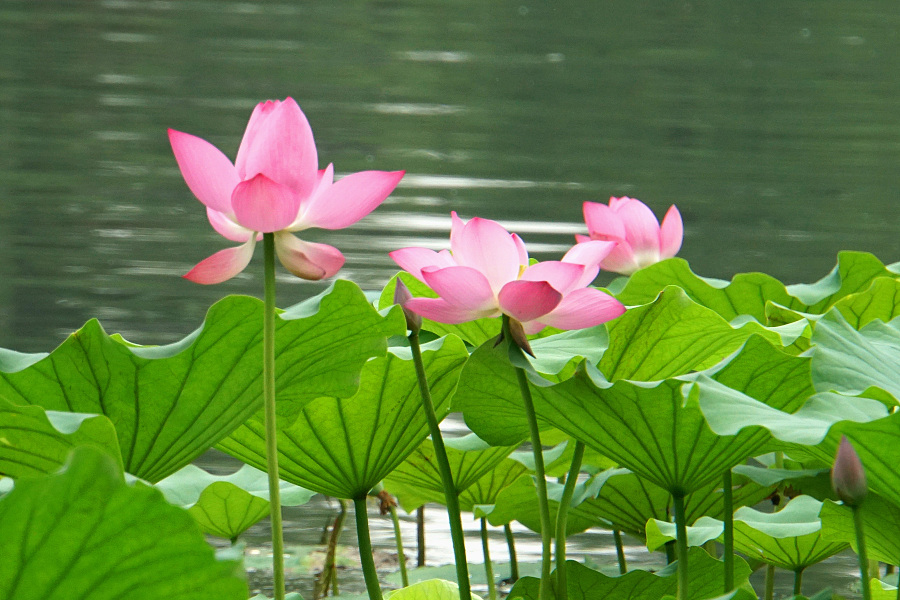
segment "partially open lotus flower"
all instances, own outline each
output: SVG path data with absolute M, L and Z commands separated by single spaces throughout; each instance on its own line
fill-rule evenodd
M 582 243 L 593 240 L 603 240 L 616 242 L 616 246 L 599 265 L 604 270 L 629 275 L 642 268 L 676 255 L 681 247 L 683 235 L 683 225 L 680 213 L 674 205 L 669 208 L 661 225 L 651 210 L 641 201 L 627 197 L 611 197 L 608 205 L 586 201 L 583 206 L 584 217 L 590 236 L 576 235 L 577 242 Z
M 440 298 L 411 298 L 404 301 L 404 307 L 434 321 L 453 324 L 505 314 L 520 322 L 526 333 L 534 333 L 546 326 L 569 330 L 589 327 L 611 320 L 626 311 L 622 304 L 604 292 L 588 287 L 599 271 L 599 263 L 615 247 L 613 242 L 593 241 L 576 245 L 559 261 L 548 261 L 530 265 L 525 245 L 517 235 L 511 234 L 495 221 L 477 218 L 464 222 L 453 212 L 449 251 L 435 252 L 429 249 L 412 247 L 394 251 L 389 254 L 399 266 L 427 285 L 438 294 Z
M 312 131 L 304 114 L 292 97 L 282 101 L 269 101 L 258 104 L 250 117 L 234 165 L 221 151 L 199 137 L 169 129 L 169 137 L 178 165 L 189 188 L 206 207 L 209 220 L 214 229 L 226 238 L 243 245 L 220 251 L 197 264 L 185 277 L 198 283 L 211 284 L 223 282 L 243 271 L 249 263 L 256 243 L 264 233 L 274 233 L 277 256 L 288 271 L 304 279 L 317 280 L 333 276 L 345 262 L 340 251 L 329 245 L 302 241 L 291 233 L 310 228 L 340 229 L 353 224 L 377 207 L 396 187 L 405 172 L 363 171 L 333 181 L 333 165 L 320 171 Z

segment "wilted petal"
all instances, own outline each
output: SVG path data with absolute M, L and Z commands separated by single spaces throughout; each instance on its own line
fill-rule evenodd
M 524 323 L 538 318 L 552 311 L 560 302 L 563 295 L 545 281 L 535 281 L 517 280 L 505 284 L 499 294 L 498 298 L 502 312 Z
M 450 324 L 457 324 L 485 317 L 493 316 L 499 311 L 493 310 L 487 311 L 469 310 L 449 303 L 441 298 L 413 298 L 406 303 L 406 307 L 418 314 L 433 321 Z
M 674 257 L 681 248 L 683 237 L 683 225 L 681 215 L 675 205 L 672 205 L 667 212 L 660 227 L 660 258 L 662 259 Z
M 168 135 L 177 163 L 185 181 L 192 193 L 207 207 L 226 213 L 231 211 L 231 194 L 240 181 L 237 171 L 228 158 L 213 145 L 198 137 L 169 128 Z
M 461 266 L 453 266 L 440 269 L 429 267 L 423 269 L 422 273 L 425 283 L 441 297 L 451 305 L 471 311 L 496 310 L 496 301 L 489 283 L 482 273 L 472 268 Z
M 505 284 L 516 279 L 520 271 L 519 249 L 508 231 L 495 221 L 475 217 L 467 222 L 460 232 L 451 232 L 451 248 L 454 258 L 458 264 L 474 268 L 484 274 L 496 294 Z
M 539 318 L 540 323 L 564 330 L 587 328 L 612 320 L 625 312 L 625 307 L 617 300 L 611 296 L 599 290 L 592 288 L 580 288 L 566 295 L 556 308 L 549 313 Z
M 317 280 L 327 278 L 336 274 L 344 264 L 345 258 L 339 250 L 329 245 L 318 243 L 306 242 L 287 232 L 276 232 L 275 237 L 275 249 L 279 260 L 286 269 L 297 277 L 310 280 Z
M 270 233 L 284 229 L 293 222 L 297 215 L 300 202 L 297 196 L 291 189 L 261 174 L 247 181 L 242 182 L 235 188 L 232 198 L 232 206 L 237 222 L 248 229 L 265 233 Z
M 410 247 L 390 252 L 389 255 L 402 269 L 408 272 L 416 278 L 424 283 L 425 281 L 422 274 L 422 269 L 428 267 L 444 268 L 458 265 L 447 250 L 436 252 L 430 249 L 415 247 Z
M 395 304 L 400 305 L 405 317 L 408 329 L 416 334 L 420 331 L 422 324 L 422 317 L 407 307 L 406 304 L 414 298 L 411 293 L 400 277 L 398 277 L 395 286 L 395 291 L 393 300 Z
M 590 234 L 591 239 L 620 241 L 625 239 L 625 228 L 620 217 L 608 206 L 603 204 L 592 202 L 584 202 L 583 207 L 584 218 Z
M 185 279 L 202 284 L 215 284 L 223 282 L 233 277 L 243 271 L 251 260 L 256 242 L 255 237 L 240 246 L 226 249 L 218 252 L 197 264 L 193 269 L 183 276 Z
M 520 279 L 531 281 L 547 281 L 554 289 L 562 294 L 566 294 L 581 278 L 585 270 L 584 265 L 558 261 L 547 261 L 537 263 L 525 269 Z
M 304 213 L 304 222 L 311 226 L 327 229 L 339 229 L 350 226 L 368 214 L 388 197 L 405 173 L 405 171 L 386 172 L 382 171 L 364 171 L 344 177 L 328 187 L 326 191 L 313 199 Z
M 207 208 L 207 212 L 208 220 L 215 230 L 227 239 L 238 242 L 245 242 L 253 235 L 253 231 L 237 224 L 224 214 L 211 208 Z

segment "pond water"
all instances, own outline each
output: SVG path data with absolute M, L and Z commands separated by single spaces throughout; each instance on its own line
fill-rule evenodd
M 313 126 L 322 163 L 334 162 L 338 175 L 366 169 L 408 170 L 389 202 L 353 228 L 310 237 L 341 247 L 348 259 L 341 276 L 378 290 L 396 270 L 386 252 L 407 245 L 445 246 L 451 211 L 497 219 L 522 235 L 537 258 L 557 258 L 583 229 L 580 204 L 626 194 L 643 200 L 661 214 L 674 202 L 686 221 L 683 255 L 701 275 L 727 278 L 739 271 L 762 270 L 790 283 L 814 281 L 832 269 L 838 249 L 870 250 L 887 263 L 900 259 L 900 109 L 900 19 L 895 0 L 763 0 L 745 3 L 636 1 L 627 3 L 427 0 L 236 2 L 217 0 L 3 0 L 0 11 L 0 347 L 46 352 L 91 317 L 140 344 L 167 343 L 198 327 L 208 306 L 226 293 L 260 294 L 261 280 L 257 267 L 220 286 L 202 287 L 178 278 L 195 263 L 227 244 L 209 226 L 178 172 L 165 133 L 168 126 L 199 135 L 233 156 L 253 105 L 264 98 L 296 97 Z M 278 304 L 286 307 L 315 293 L 323 286 L 283 277 Z M 322 526 L 291 524 L 290 534 Z

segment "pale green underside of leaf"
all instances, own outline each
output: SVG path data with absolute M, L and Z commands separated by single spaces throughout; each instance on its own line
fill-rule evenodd
M 495 505 L 476 505 L 474 514 L 476 518 L 486 517 L 492 525 L 498 526 L 517 521 L 533 531 L 540 533 L 541 527 L 538 508 L 537 495 L 534 479 L 531 475 L 524 475 L 498 493 Z M 555 523 L 563 488 L 562 484 L 547 482 L 551 523 Z M 594 525 L 593 520 L 569 513 L 566 531 L 567 536 L 584 531 Z M 551 535 L 555 538 L 556 533 L 555 528 Z
M 391 592 L 385 595 L 386 600 L 457 600 L 459 597 L 459 590 L 457 584 L 445 580 L 433 579 L 414 584 L 402 589 Z M 479 596 L 472 594 L 472 600 L 482 600 Z
M 861 508 L 863 519 L 867 553 L 871 560 L 877 560 L 892 564 L 900 564 L 900 507 L 885 500 L 876 494 L 869 493 Z M 849 543 L 856 552 L 857 543 L 856 532 L 851 509 L 826 499 L 819 514 L 822 521 L 823 536 L 826 540 Z

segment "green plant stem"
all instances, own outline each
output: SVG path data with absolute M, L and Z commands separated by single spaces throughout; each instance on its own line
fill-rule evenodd
M 734 586 L 734 526 L 733 515 L 734 511 L 733 502 L 733 489 L 732 472 L 729 468 L 723 476 L 723 501 L 724 505 L 723 518 L 724 530 L 723 543 L 724 547 L 723 551 L 724 571 L 724 591 L 726 594 L 733 590 Z
M 861 579 L 862 596 L 864 600 L 871 600 L 871 592 L 869 584 L 868 569 L 869 568 L 864 530 L 863 516 L 860 505 L 857 504 L 851 507 L 853 515 L 857 542 L 857 550 Z
M 802 568 L 795 571 L 794 579 L 793 594 L 795 596 L 800 595 L 802 586 L 803 569 Z
M 666 561 L 667 565 L 675 562 L 675 540 L 671 540 L 666 542 L 664 546 L 664 550 L 666 555 Z
M 774 596 L 774 579 L 775 569 L 774 565 L 767 565 L 766 569 L 765 584 L 765 591 L 764 600 L 773 600 Z
M 425 507 L 423 505 L 417 509 L 416 517 L 417 531 L 417 567 L 424 567 L 426 562 L 425 529 Z
M 338 595 L 337 588 L 336 550 L 347 512 L 347 500 L 339 499 L 341 510 L 335 518 L 326 541 L 327 545 L 325 560 L 322 572 L 316 584 L 316 592 L 314 597 L 326 596 L 330 587 L 333 595 Z
M 557 600 L 567 600 L 566 539 L 567 514 L 574 494 L 574 490 L 581 467 L 585 449 L 585 443 L 576 440 L 570 468 L 567 474 L 564 488 L 557 514 L 555 548 L 556 552 Z
M 353 499 L 357 531 L 358 543 L 361 563 L 368 594 L 370 600 L 383 600 L 374 560 L 370 537 L 367 511 L 366 496 L 365 494 Z
M 489 595 L 489 600 L 497 600 L 497 594 L 494 577 L 493 568 L 491 561 L 489 549 L 489 543 L 487 526 L 487 522 L 485 518 L 481 518 L 481 536 L 485 574 L 487 582 Z
M 272 544 L 273 554 L 273 591 L 275 600 L 284 600 L 285 593 L 284 578 L 284 551 L 278 459 L 275 394 L 275 264 L 274 233 L 264 233 L 264 310 L 263 333 L 263 390 L 265 413 L 265 430 Z
M 688 562 L 687 532 L 685 518 L 684 495 L 680 493 L 673 493 L 673 510 L 676 527 L 676 548 L 678 581 L 677 594 L 677 600 L 685 600 L 689 597 L 688 590 L 689 581 Z
M 519 572 L 514 538 L 511 527 L 508 523 L 504 525 L 504 532 L 506 539 L 509 553 L 510 565 L 510 582 L 513 583 L 519 579 Z
M 627 573 L 627 564 L 621 532 L 617 529 L 613 531 L 620 575 Z
M 400 524 L 396 508 L 395 506 L 391 505 L 389 509 L 392 519 L 400 569 L 402 586 L 407 588 L 409 584 L 405 554 L 403 546 Z
M 428 422 L 436 459 L 441 476 L 449 521 L 459 588 L 460 600 L 471 600 L 471 594 L 467 563 L 457 490 L 453 478 L 443 441 L 428 384 L 420 347 L 418 331 L 413 331 L 409 336 L 409 340 L 425 413 Z

